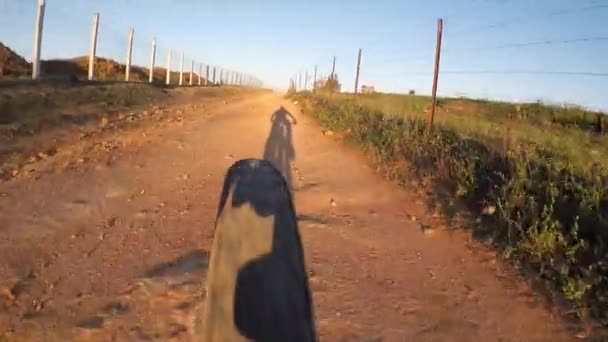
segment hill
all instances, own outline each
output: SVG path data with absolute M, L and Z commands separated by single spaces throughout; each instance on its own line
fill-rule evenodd
M 27 62 L 24 58 L 0 42 L 0 77 L 4 77 L 9 76 L 17 77 L 25 75 L 31 70 L 31 64 Z
M 67 78 L 81 80 L 86 80 L 88 73 L 88 65 L 89 61 L 88 56 L 82 56 L 69 59 L 59 59 L 43 60 L 41 64 L 41 69 L 42 77 L 57 78 Z M 0 75 L 5 78 L 17 78 L 27 76 L 31 71 L 31 64 L 18 54 L 0 42 Z M 113 81 L 124 79 L 125 71 L 126 66 L 114 60 L 102 57 L 96 57 L 95 62 L 95 79 Z M 148 68 L 134 65 L 131 68 L 131 80 L 138 82 L 148 82 Z M 166 69 L 161 67 L 154 68 L 154 82 L 161 83 L 165 83 Z M 172 84 L 178 83 L 179 78 L 179 72 L 172 70 Z M 189 72 L 184 72 L 184 83 L 189 84 Z M 195 85 L 198 81 L 198 74 L 194 73 L 194 79 Z

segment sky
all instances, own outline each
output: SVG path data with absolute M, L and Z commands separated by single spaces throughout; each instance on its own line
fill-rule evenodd
M 98 55 L 125 61 L 128 29 L 134 27 L 134 64 L 148 65 L 152 37 L 158 39 L 157 64 L 166 65 L 168 47 L 174 51 L 172 68 L 179 69 L 179 52 L 184 51 L 187 69 L 191 60 L 249 73 L 259 78 L 269 87 L 285 90 L 294 74 L 308 72 L 311 80 L 315 64 L 321 77 L 331 73 L 332 57 L 336 56 L 336 70 L 344 90 L 353 91 L 358 48 L 362 49 L 360 84 L 371 85 L 383 92 L 406 92 L 413 89 L 419 94 L 431 93 L 438 18 L 443 18 L 443 40 L 438 91 L 440 96 L 459 96 L 514 101 L 541 101 L 560 104 L 577 104 L 593 109 L 608 110 L 608 0 L 310 0 L 306 1 L 272 0 L 47 0 L 42 49 L 42 58 L 65 58 L 88 54 L 93 14 L 100 13 Z M 36 0 L 0 0 L 0 40 L 30 61 L 32 53 Z

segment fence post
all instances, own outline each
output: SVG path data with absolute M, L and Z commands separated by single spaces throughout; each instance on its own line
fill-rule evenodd
M 362 50 L 363 49 L 359 48 L 358 55 L 356 72 L 355 85 L 354 94 L 355 98 L 358 94 L 359 77 L 360 73 L 360 68 L 361 60 Z
M 202 84 L 202 75 L 203 67 L 202 63 L 199 63 L 199 67 L 198 80 L 198 86 L 201 86 Z
M 91 35 L 90 50 L 89 54 L 88 77 L 87 79 L 90 81 L 94 79 L 94 65 L 96 53 L 97 41 L 98 30 L 99 18 L 99 12 L 93 16 L 93 23 Z
M 224 84 L 224 80 L 223 69 L 220 69 L 219 84 L 222 85 Z
M 190 75 L 189 84 L 191 87 L 193 84 L 194 64 L 194 60 L 192 60 L 191 63 Z
M 32 79 L 35 80 L 39 79 L 40 75 L 40 66 L 41 48 L 43 29 L 44 18 L 45 8 L 45 0 L 38 0 L 38 5 L 37 18 L 35 23 L 34 42 L 32 61 Z
M 128 39 L 127 56 L 125 74 L 125 81 L 129 83 L 130 77 L 130 71 L 132 59 L 132 52 L 133 42 L 134 30 L 132 27 L 129 31 Z
M 315 65 L 314 68 L 313 86 L 313 94 L 316 90 L 317 74 L 317 65 Z
M 149 75 L 149 83 L 153 83 L 154 77 L 155 58 L 156 54 L 156 40 L 155 37 L 152 41 L 151 54 L 150 60 Z
M 209 84 L 209 67 L 210 69 L 209 65 L 206 65 L 206 73 L 205 82 L 205 86 L 208 86 Z
M 307 89 L 308 75 L 308 71 L 306 68 L 305 73 L 304 84 L 304 88 L 305 92 Z
M 180 68 L 179 79 L 179 86 L 182 86 L 183 84 L 183 79 L 184 61 L 184 52 L 182 49 L 181 56 Z
M 336 62 L 336 58 L 334 55 L 333 60 L 332 67 L 331 78 L 332 79 L 334 79 L 335 71 Z
M 168 54 L 166 70 L 166 84 L 169 85 L 170 85 L 171 81 L 171 62 L 172 52 L 170 48 L 168 50 Z
M 298 81 L 298 87 L 301 91 L 302 89 L 302 74 L 303 73 L 299 72 Z
M 213 76 L 212 78 L 213 82 L 212 82 L 215 86 L 216 84 L 216 68 L 214 65 L 213 72 Z
M 432 103 L 430 123 L 429 128 L 433 127 L 435 113 L 436 109 L 436 96 L 437 92 L 438 80 L 440 61 L 441 47 L 442 38 L 443 20 L 438 18 L 437 27 L 437 38 L 435 59 L 434 68 L 433 84 L 432 93 Z

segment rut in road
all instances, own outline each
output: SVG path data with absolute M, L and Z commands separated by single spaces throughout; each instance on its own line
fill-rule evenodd
M 204 286 L 221 184 L 227 168 L 240 158 L 265 157 L 275 164 L 290 183 L 298 215 L 314 309 L 316 328 L 321 340 L 333 341 L 342 339 L 395 341 L 408 340 L 552 340 L 569 340 L 571 336 L 559 319 L 517 275 L 464 233 L 447 229 L 440 218 L 426 212 L 424 204 L 415 194 L 398 188 L 376 174 L 368 165 L 363 154 L 323 134 L 320 126 L 276 94 L 260 94 L 236 102 L 215 102 L 204 110 L 190 110 L 181 125 L 123 133 L 122 139 L 144 142 L 133 147 L 111 149 L 111 163 L 84 163 L 60 172 L 35 174 L 0 184 L 1 225 L 0 232 L 0 287 L 0 331 L 8 331 L 9 337 L 42 340 L 129 340 L 158 339 L 191 340 L 197 314 L 205 299 Z M 420 223 L 434 227 L 429 235 L 420 229 Z

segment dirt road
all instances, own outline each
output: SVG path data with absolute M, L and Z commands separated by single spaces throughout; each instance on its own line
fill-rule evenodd
M 224 173 L 238 158 L 265 157 L 275 163 L 292 183 L 314 303 L 317 327 L 321 340 L 399 341 L 404 340 L 513 341 L 568 340 L 574 337 L 536 294 L 490 252 L 469 239 L 467 232 L 449 231 L 439 218 L 425 212 L 425 206 L 415 195 L 397 188 L 374 173 L 360 153 L 337 142 L 334 136 L 322 135 L 322 128 L 278 95 L 266 93 L 229 103 L 217 101 L 182 112 L 183 120 L 160 127 L 153 124 L 134 130 L 113 133 L 114 147 L 79 156 L 78 152 L 64 154 L 66 168 L 56 172 L 44 172 L 45 167 L 0 184 L 0 333 L 7 332 L 8 339 L 61 340 L 134 340 L 157 339 L 191 340 L 195 312 L 204 299 L 204 282 L 215 215 Z

